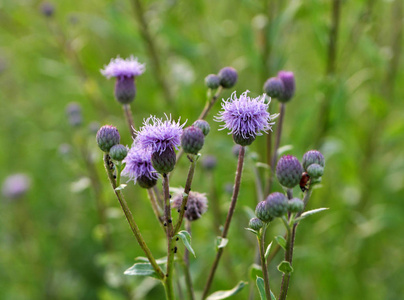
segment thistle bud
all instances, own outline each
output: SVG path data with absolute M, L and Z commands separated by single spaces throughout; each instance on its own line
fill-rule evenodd
M 136 183 L 138 183 L 140 187 L 147 189 L 148 189 L 156 185 L 157 181 L 157 179 L 156 178 L 145 175 L 143 175 L 138 178 L 137 179 Z
M 254 141 L 256 137 L 255 135 L 251 135 L 247 137 L 244 137 L 240 134 L 236 134 L 235 132 L 232 136 L 235 143 L 242 146 L 246 146 L 251 145 Z
M 209 75 L 205 77 L 205 84 L 208 88 L 213 89 L 217 89 L 220 85 L 220 81 L 221 81 L 220 77 L 214 74 L 209 74 Z
M 295 80 L 293 72 L 281 71 L 279 72 L 278 73 L 278 77 L 282 82 L 284 86 L 284 92 L 277 99 L 281 102 L 288 102 L 294 96 L 295 90 Z
M 123 145 L 119 144 L 112 146 L 109 152 L 110 156 L 113 160 L 120 161 L 121 161 L 127 156 L 128 152 L 128 148 Z
M 136 89 L 135 84 L 134 77 L 120 76 L 116 78 L 115 89 L 114 94 L 117 101 L 122 104 L 127 104 L 132 103 L 136 95 Z
M 109 152 L 112 146 L 119 144 L 120 140 L 120 136 L 118 131 L 115 126 L 105 125 L 98 130 L 96 137 L 97 143 L 100 149 L 105 152 Z
M 55 8 L 54 5 L 48 2 L 43 2 L 40 6 L 40 10 L 45 17 L 52 17 L 54 13 Z
M 230 88 L 234 86 L 237 81 L 238 77 L 237 71 L 234 68 L 230 67 L 227 67 L 223 68 L 219 71 L 218 76 L 220 79 L 220 85 L 224 88 Z
M 269 205 L 267 201 L 260 201 L 256 207 L 255 213 L 257 217 L 257 218 L 266 223 L 271 222 L 273 219 L 269 212 Z
M 207 210 L 207 199 L 205 195 L 200 193 L 191 191 L 188 196 L 187 204 L 187 208 L 185 212 L 184 216 L 187 220 L 192 221 L 198 220 Z M 181 207 L 183 199 L 183 194 L 176 194 L 173 198 L 172 203 L 172 207 L 178 209 Z
M 167 174 L 173 170 L 175 166 L 176 162 L 176 155 L 174 150 L 172 147 L 168 147 L 162 152 L 154 152 L 151 157 L 152 165 L 156 171 L 162 174 Z
M 81 125 L 83 120 L 82 115 L 82 111 L 81 107 L 78 103 L 72 102 L 68 104 L 66 108 L 66 112 L 69 122 L 72 127 L 77 127 Z
M 204 169 L 209 171 L 214 169 L 215 168 L 217 164 L 217 160 L 214 156 L 210 155 L 204 156 L 201 162 L 202 166 Z
M 318 164 L 312 164 L 308 166 L 307 171 L 307 172 L 311 178 L 315 179 L 319 178 L 323 175 L 324 171 L 324 168 Z
M 210 131 L 210 126 L 208 122 L 204 120 L 196 120 L 193 124 L 192 126 L 196 127 L 202 130 L 204 136 L 207 136 Z
M 325 165 L 325 161 L 324 157 L 319 151 L 315 150 L 311 150 L 307 152 L 304 155 L 302 160 L 303 168 L 307 171 L 309 166 L 312 164 L 317 164 L 323 167 L 324 169 Z
M 288 200 L 284 194 L 277 192 L 271 194 L 265 199 L 267 211 L 270 216 L 274 218 L 283 216 L 287 211 L 288 209 Z
M 263 89 L 265 93 L 269 96 L 273 98 L 276 98 L 281 97 L 284 92 L 285 89 L 283 83 L 280 79 L 276 77 L 271 77 L 273 78 L 269 78 L 265 83 Z
M 249 224 L 249 228 L 250 228 L 256 231 L 260 230 L 264 225 L 264 223 L 258 218 L 252 218 L 251 220 L 250 218 Z
M 185 129 L 184 128 L 181 138 L 181 145 L 185 153 L 194 154 L 198 154 L 198 151 L 202 149 L 204 142 L 204 135 L 201 129 L 198 128 L 193 126 L 191 126 Z
M 303 211 L 304 207 L 304 203 L 301 199 L 297 198 L 294 198 L 288 201 L 288 211 L 292 213 L 297 213 Z
M 277 164 L 276 169 L 276 175 L 280 184 L 285 187 L 289 188 L 293 188 L 295 186 L 299 184 L 303 171 L 303 169 L 299 161 L 296 157 L 289 155 L 281 157 Z

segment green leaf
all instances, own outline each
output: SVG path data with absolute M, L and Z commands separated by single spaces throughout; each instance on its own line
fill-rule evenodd
M 293 145 L 284 145 L 286 146 L 279 147 L 277 151 L 277 156 L 281 156 L 284 153 L 292 149 L 293 149 Z
M 295 219 L 295 223 L 296 223 L 306 218 L 307 217 L 320 212 L 326 210 L 330 209 L 328 208 L 320 208 L 312 210 L 302 213 L 301 216 Z
M 249 268 L 249 273 L 251 280 L 255 280 L 258 275 L 260 277 L 264 275 L 262 275 L 262 269 L 260 265 L 253 263 Z
M 249 231 L 257 235 L 258 235 L 258 232 L 250 228 L 245 228 L 245 230 Z
M 240 281 L 237 285 L 237 286 L 230 290 L 224 291 L 219 291 L 215 292 L 209 296 L 208 296 L 207 300 L 216 300 L 225 299 L 230 297 L 236 294 L 242 290 L 246 284 L 249 284 L 246 282 Z
M 267 247 L 267 248 L 265 252 L 265 256 L 264 254 L 265 258 L 266 259 L 267 259 L 269 255 L 271 249 L 272 243 L 272 241 Z
M 124 189 L 127 185 L 128 184 L 120 184 L 119 186 L 114 189 L 117 191 L 119 191 Z
M 246 213 L 249 220 L 256 217 L 255 214 L 254 210 L 253 210 L 248 206 L 243 206 L 243 209 L 245 213 Z
M 271 295 L 271 300 L 276 300 L 276 298 L 272 291 L 270 291 Z
M 257 276 L 256 280 L 256 284 L 259 292 L 260 298 L 262 300 L 267 300 L 265 292 L 265 289 L 264 282 L 263 278 Z
M 227 238 L 223 238 L 219 236 L 218 236 L 216 240 L 216 245 L 217 249 L 222 248 L 223 248 L 228 244 L 228 240 Z
M 278 235 L 278 236 L 275 237 L 276 242 L 285 250 L 286 250 L 286 241 L 283 236 Z
M 180 237 L 185 247 L 196 257 L 195 253 L 192 247 L 191 246 L 191 236 L 187 231 L 183 230 L 176 234 L 176 236 Z
M 156 259 L 156 263 L 159 265 L 163 265 L 167 263 L 167 258 L 166 256 L 158 259 Z M 146 262 L 148 263 L 149 261 L 147 257 L 139 256 L 135 258 L 135 261 Z M 175 260 L 177 259 L 175 258 L 174 258 Z
M 135 263 L 135 264 L 124 272 L 125 275 L 142 276 L 147 276 L 159 279 L 158 275 L 155 272 L 153 268 L 150 263 Z
M 277 267 L 280 272 L 287 274 L 289 274 L 293 272 L 293 268 L 288 261 L 283 261 L 277 266 L 279 267 Z
M 268 164 L 267 164 L 260 162 L 258 162 L 255 164 L 257 168 L 261 168 L 268 169 L 269 171 L 270 167 Z

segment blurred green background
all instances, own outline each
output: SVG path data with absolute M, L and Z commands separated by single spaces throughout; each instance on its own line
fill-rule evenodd
M 227 98 L 235 89 L 238 94 L 248 89 L 253 97 L 261 94 L 264 81 L 282 69 L 294 71 L 296 79 L 296 96 L 287 105 L 281 146 L 293 145 L 287 152 L 300 158 L 308 149 L 319 149 L 326 156 L 326 168 L 322 186 L 313 192 L 308 208 L 327 207 L 331 209 L 307 219 L 298 228 L 289 299 L 399 299 L 403 296 L 404 260 L 403 218 L 404 212 L 404 139 L 403 0 L 339 0 L 201 1 L 152 1 L 120 0 L 56 1 L 47 3 L 31 0 L 1 0 L 0 5 L 0 182 L 15 173 L 26 173 L 32 182 L 27 194 L 13 201 L 2 196 L 0 203 L 0 299 L 163 299 L 163 287 L 155 280 L 124 276 L 122 272 L 134 263 L 134 258 L 143 254 L 132 235 L 109 185 L 102 164 L 102 154 L 96 146 L 94 128 L 110 123 L 119 129 L 124 145 L 132 142 L 120 106 L 113 98 L 114 80 L 106 80 L 98 71 L 114 57 L 134 55 L 147 65 L 146 73 L 137 78 L 137 97 L 132 106 L 136 126 L 141 125 L 142 119 L 152 114 L 162 117 L 164 112 L 191 122 L 197 118 L 205 103 L 206 93 L 203 80 L 207 74 L 216 73 L 224 66 L 232 66 L 239 71 L 239 80 L 234 89 L 225 90 L 220 97 Z M 217 224 L 223 224 L 231 196 L 227 190 L 234 178 L 236 159 L 232 154 L 233 140 L 212 119 L 220 107 L 218 102 L 207 119 L 213 127 L 201 155 L 215 155 L 219 163 L 213 172 L 204 171 L 199 164 L 192 190 L 207 193 L 212 206 L 212 200 L 222 208 L 221 220 L 215 219 L 211 209 L 193 225 L 193 245 L 198 259 L 191 258 L 191 269 L 196 291 L 200 294 L 213 258 Z M 232 288 L 240 279 L 251 283 L 233 299 L 248 299 L 249 289 L 256 285 L 250 280 L 249 267 L 253 262 L 256 241 L 250 232 L 245 231 L 249 218 L 245 208 L 255 209 L 254 162 L 247 159 L 239 201 L 226 248 L 211 291 Z M 125 189 L 126 197 L 145 238 L 156 257 L 165 257 L 164 236 L 154 216 L 144 190 L 131 184 Z M 83 125 L 76 127 L 70 126 L 65 107 L 71 102 L 80 103 L 83 113 Z M 272 288 L 278 294 L 281 274 L 275 268 L 282 258 L 280 252 L 269 266 Z M 172 186 L 185 185 L 187 162 L 182 160 L 172 178 Z M 260 161 L 266 162 L 265 137 L 259 137 L 247 151 L 258 153 Z M 282 224 L 275 222 L 268 234 L 268 240 L 283 232 Z M 278 102 L 272 101 L 271 112 L 278 112 Z M 105 232 L 109 233 L 110 243 L 105 242 Z M 267 169 L 260 169 L 261 175 L 268 175 Z

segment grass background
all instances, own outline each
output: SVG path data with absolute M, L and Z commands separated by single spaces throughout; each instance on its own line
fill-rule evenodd
M 264 81 L 282 69 L 294 71 L 296 78 L 296 95 L 287 106 L 281 145 L 293 145 L 289 153 L 300 158 L 308 149 L 317 148 L 326 156 L 326 167 L 322 187 L 314 191 L 309 208 L 330 207 L 329 211 L 313 216 L 299 226 L 289 299 L 399 299 L 403 292 L 404 261 L 402 235 L 404 207 L 404 108 L 403 37 L 403 4 L 401 0 L 383 1 L 322 1 L 318 0 L 270 1 L 142 1 L 143 16 L 160 64 L 158 73 L 133 4 L 136 0 L 74 1 L 53 1 L 54 15 L 46 18 L 41 12 L 41 2 L 30 0 L 2 0 L 0 4 L 0 181 L 17 172 L 27 173 L 33 182 L 27 195 L 18 201 L 0 200 L 0 299 L 162 299 L 162 287 L 151 279 L 127 277 L 122 274 L 142 253 L 132 236 L 109 186 L 102 165 L 102 153 L 96 148 L 94 133 L 89 128 L 90 123 L 112 124 L 120 130 L 123 144 L 131 144 L 131 139 L 120 107 L 113 98 L 113 80 L 106 80 L 98 71 L 113 57 L 134 55 L 147 65 L 147 72 L 137 79 L 138 95 L 132 107 L 137 127 L 150 113 L 162 117 L 164 112 L 191 122 L 197 118 L 205 103 L 204 77 L 229 65 L 239 70 L 239 80 L 234 89 L 239 93 L 250 89 L 252 97 L 261 94 Z M 253 260 L 256 240 L 245 229 L 249 219 L 244 207 L 254 208 L 256 202 L 252 160 L 247 160 L 241 192 L 227 247 L 212 289 L 230 289 L 240 280 L 249 281 L 249 268 Z M 223 212 L 222 223 L 230 200 L 226 187 L 233 182 L 236 159 L 231 153 L 233 141 L 212 119 L 220 107 L 218 103 L 208 117 L 212 129 L 201 154 L 217 156 L 218 164 L 213 174 L 199 168 L 194 181 L 193 190 L 207 193 L 210 201 L 217 201 Z M 215 226 L 212 212 L 208 211 L 204 217 L 193 224 L 193 245 L 198 257 L 190 261 L 196 292 L 202 290 L 214 252 Z M 156 257 L 165 256 L 164 237 L 154 217 L 144 190 L 131 184 L 125 190 L 126 197 L 145 238 Z M 113 240 L 113 249 L 107 252 L 102 242 L 104 229 L 97 214 L 96 199 L 82 151 L 91 157 L 102 185 L 98 197 L 107 206 L 108 228 Z M 84 122 L 80 128 L 71 128 L 64 110 L 70 101 L 82 105 Z M 270 265 L 271 287 L 278 293 L 281 275 L 275 268 L 282 258 L 279 254 Z M 173 186 L 185 185 L 187 165 L 183 159 L 172 179 Z M 265 137 L 259 137 L 249 149 L 265 162 Z M 284 230 L 278 221 L 268 232 L 268 240 Z M 247 287 L 233 299 L 248 299 Z M 159 77 L 166 81 L 169 93 L 162 88 Z M 229 97 L 233 89 L 224 91 L 221 97 Z M 274 101 L 270 112 L 277 112 L 278 104 Z M 225 265 L 233 267 L 235 271 L 229 272 Z M 60 150 L 70 147 L 68 154 Z

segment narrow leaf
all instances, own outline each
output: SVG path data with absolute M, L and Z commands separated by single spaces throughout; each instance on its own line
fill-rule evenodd
M 330 208 L 320 208 L 312 210 L 302 213 L 302 215 L 301 216 L 295 219 L 295 223 L 296 223 L 306 218 L 307 217 L 315 214 L 325 210 L 327 210 Z
M 163 258 L 156 259 L 156 263 L 159 265 L 163 265 L 167 263 L 167 257 L 161 257 Z M 135 258 L 135 261 L 144 262 L 150 263 L 149 262 L 149 261 L 147 257 L 141 256 L 139 256 Z M 174 259 L 176 259 L 175 257 Z
M 249 272 L 250 278 L 251 280 L 255 280 L 258 277 L 262 277 L 262 269 L 260 265 L 253 263 L 249 268 Z
M 230 290 L 224 291 L 218 291 L 208 296 L 207 300 L 216 300 L 225 299 L 230 297 L 236 294 L 242 290 L 246 284 L 249 284 L 246 282 L 240 281 L 237 285 L 237 286 Z
M 119 186 L 114 189 L 117 191 L 119 191 L 124 189 L 127 185 L 128 184 L 120 184 Z
M 286 241 L 283 236 L 278 235 L 278 236 L 275 237 L 276 242 L 285 250 L 286 250 Z
M 276 298 L 272 291 L 273 290 L 270 291 L 271 295 L 271 300 L 276 300 Z
M 195 253 L 192 247 L 191 246 L 191 237 L 189 233 L 187 231 L 183 230 L 179 232 L 178 232 L 176 236 L 180 237 L 185 247 L 196 257 Z
M 283 261 L 277 266 L 279 267 L 277 267 L 280 272 L 287 274 L 289 274 L 293 272 L 293 268 L 288 261 Z
M 135 263 L 135 264 L 124 272 L 125 275 L 142 276 L 147 276 L 159 279 L 153 268 L 150 263 Z
M 222 248 L 223 248 L 228 244 L 228 240 L 227 238 L 223 238 L 219 236 L 218 236 L 216 241 L 217 247 L 217 249 Z
M 269 170 L 270 168 L 271 167 L 267 164 L 261 162 L 257 162 L 255 165 L 257 166 L 255 167 L 267 169 Z
M 264 282 L 263 278 L 257 276 L 256 280 L 256 284 L 259 292 L 260 298 L 262 300 L 267 300 L 265 292 L 265 289 Z
M 279 156 L 288 151 L 294 148 L 293 147 L 292 145 L 284 145 L 286 146 L 279 147 L 277 151 L 277 155 Z
M 272 243 L 272 241 L 267 247 L 266 251 L 265 252 L 265 259 L 267 259 L 269 255 L 271 249 Z
M 257 235 L 258 233 L 258 232 L 250 228 L 245 228 L 245 230 L 249 231 Z

